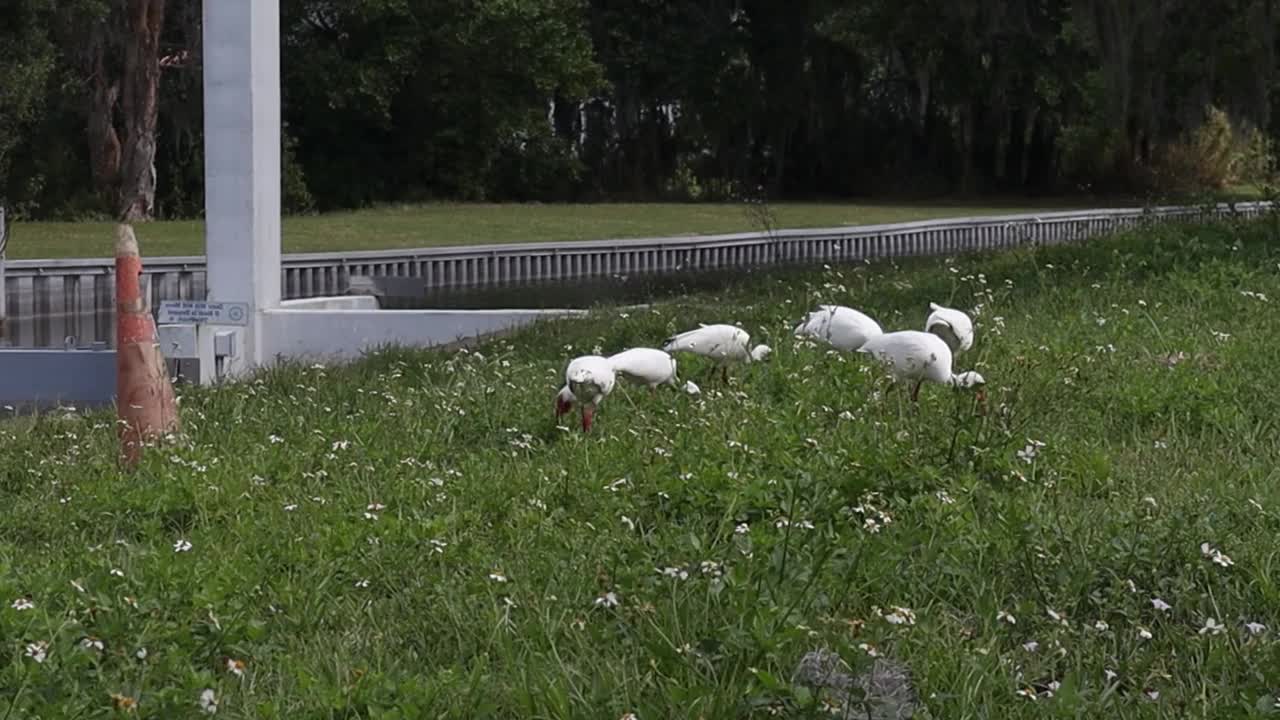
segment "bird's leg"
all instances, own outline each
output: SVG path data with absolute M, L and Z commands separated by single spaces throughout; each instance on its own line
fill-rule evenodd
M 583 404 L 581 410 L 582 428 L 584 432 L 590 432 L 593 420 L 594 412 L 594 404 Z
M 918 380 L 913 387 L 911 395 L 911 400 L 913 403 L 918 402 L 918 396 L 920 388 L 922 384 L 923 380 Z
M 987 398 L 985 388 L 979 387 L 976 394 L 977 396 L 979 410 L 979 414 L 984 416 L 988 414 Z

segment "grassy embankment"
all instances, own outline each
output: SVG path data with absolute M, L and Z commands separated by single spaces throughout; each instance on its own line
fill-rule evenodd
M 813 647 L 828 646 L 861 667 L 873 652 L 906 662 L 933 717 L 1260 718 L 1280 686 L 1280 470 L 1280 367 L 1273 361 L 1280 328 L 1280 245 L 1269 225 L 1172 228 L 1078 247 L 748 278 L 739 286 L 626 314 L 603 309 L 595 320 L 553 323 L 457 354 L 390 350 L 349 368 L 283 368 L 247 385 L 187 391 L 182 406 L 190 444 L 153 452 L 134 476 L 114 469 L 111 416 L 52 418 L 0 429 L 0 639 L 0 709 L 14 716 L 105 716 L 113 703 L 137 702 L 138 717 L 192 717 L 207 689 L 224 717 L 741 717 L 822 704 L 787 681 L 798 659 Z M 705 381 L 701 395 L 621 388 L 603 403 L 593 435 L 552 428 L 552 397 L 569 356 L 650 344 L 699 322 L 736 321 L 776 349 L 769 362 L 742 369 L 727 390 Z M 974 415 L 972 396 L 929 385 L 916 411 L 861 359 L 792 340 L 788 328 L 815 302 L 841 302 L 865 309 L 890 329 L 919 327 L 931 299 L 977 312 L 978 341 L 957 365 L 982 370 L 990 385 L 992 414 Z M 691 358 L 681 362 L 682 381 L 704 369 Z

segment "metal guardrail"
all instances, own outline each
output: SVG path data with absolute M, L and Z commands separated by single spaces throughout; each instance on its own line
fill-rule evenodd
M 1050 245 L 1078 241 L 1155 222 L 1194 221 L 1231 216 L 1256 217 L 1270 210 L 1269 202 L 1255 202 L 1204 206 L 1107 209 L 948 219 L 822 229 L 802 229 L 701 236 L 429 248 L 401 250 L 290 254 L 282 257 L 282 288 L 284 300 L 346 293 L 351 276 L 381 275 L 416 279 L 435 293 L 483 288 L 518 288 L 536 283 L 679 271 L 705 271 L 815 263 L 832 263 L 1001 249 L 1033 243 Z M 8 263 L 9 344 L 19 347 L 61 347 L 68 344 L 114 343 L 114 259 L 16 260 Z M 153 308 L 166 299 L 203 299 L 206 292 L 205 261 L 202 256 L 144 258 L 144 287 Z

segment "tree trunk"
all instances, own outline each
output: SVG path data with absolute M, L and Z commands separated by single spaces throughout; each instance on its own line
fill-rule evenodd
M 153 216 L 156 185 L 155 155 L 161 73 L 159 44 L 164 22 L 165 0 L 114 0 L 113 6 L 89 33 L 88 68 L 90 93 L 86 130 L 95 187 L 107 205 L 124 223 L 149 220 Z
M 125 29 L 125 61 L 122 82 L 122 118 L 124 126 L 124 140 L 121 161 L 119 211 L 122 221 L 133 222 L 150 219 L 153 215 L 156 186 L 156 134 L 161 74 L 159 52 L 159 42 L 164 22 L 165 0 L 129 0 Z
M 95 186 L 104 201 L 114 209 L 117 205 L 117 194 L 121 157 L 121 144 L 114 125 L 114 113 L 119 95 L 119 87 L 115 75 L 108 66 L 108 29 L 104 26 L 92 30 L 90 42 L 90 94 L 86 129 L 91 165 L 91 174 Z

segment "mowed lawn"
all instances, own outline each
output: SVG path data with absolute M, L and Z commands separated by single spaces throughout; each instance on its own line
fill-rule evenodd
M 640 718 L 869 717 L 859 701 L 794 683 L 796 662 L 816 647 L 836 652 L 857 672 L 886 657 L 906 665 L 930 718 L 1258 718 L 1272 716 L 1280 681 L 1280 369 L 1273 357 L 1280 326 L 1280 243 L 1271 220 L 1247 225 L 1181 226 L 1071 247 L 747 277 L 734 287 L 635 310 L 602 309 L 590 320 L 554 322 L 457 353 L 389 349 L 351 367 L 290 366 L 223 389 L 183 390 L 186 440 L 151 452 L 134 475 L 115 469 L 113 416 L 45 416 L 23 426 L 0 425 L 0 712 L 16 717 L 195 717 L 216 704 L 218 717 Z M 974 313 L 978 341 L 956 364 L 986 375 L 991 412 L 978 414 L 972 393 L 926 385 L 917 408 L 866 359 L 793 338 L 789 329 L 817 302 L 861 307 L 890 330 L 920 327 L 932 300 Z M 706 364 L 681 357 L 680 379 L 701 382 L 701 393 L 621 386 L 602 403 L 591 435 L 553 423 L 553 398 L 571 356 L 660 343 L 669 333 L 716 321 L 737 322 L 775 350 L 766 362 L 734 370 L 729 387 L 703 380 Z
M 440 204 L 386 207 L 359 211 L 284 218 L 282 231 L 284 252 L 366 250 L 478 244 L 652 237 L 705 234 L 761 229 L 743 204 Z M 771 206 L 778 227 L 824 227 L 964 216 L 994 215 L 1080 207 L 1064 200 L 1005 201 L 988 204 L 961 203 L 841 204 L 782 204 Z M 8 254 L 11 259 L 21 259 L 110 256 L 114 244 L 113 225 L 100 222 L 14 223 Z M 139 225 L 137 231 L 144 256 L 204 255 L 204 221 L 166 221 Z

